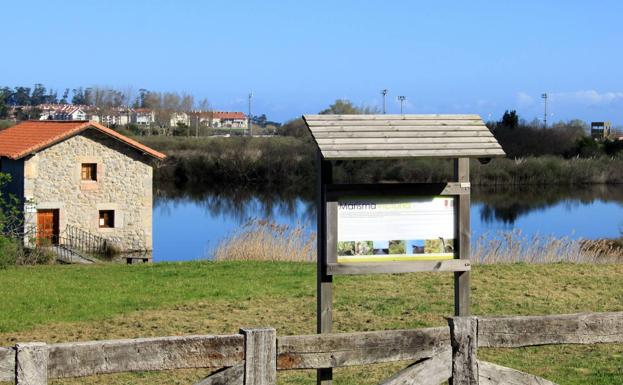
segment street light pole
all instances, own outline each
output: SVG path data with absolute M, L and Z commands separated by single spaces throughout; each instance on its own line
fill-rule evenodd
M 386 96 L 388 95 L 388 91 L 387 89 L 383 89 L 381 92 L 383 99 L 383 108 L 382 110 L 383 114 L 386 114 Z
M 398 96 L 398 98 L 400 102 L 400 112 L 402 116 L 403 113 L 403 104 L 406 99 L 406 96 Z
M 251 91 L 248 96 L 248 117 L 249 135 L 252 136 L 253 136 L 252 131 L 252 114 L 251 116 L 252 111 L 251 106 L 252 108 L 252 102 L 253 94 Z

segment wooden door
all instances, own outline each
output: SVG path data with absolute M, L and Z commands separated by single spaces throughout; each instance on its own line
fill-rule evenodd
M 43 243 L 50 244 L 58 244 L 60 231 L 59 224 L 59 209 L 49 209 L 45 210 L 37 210 L 37 244 L 40 245 Z

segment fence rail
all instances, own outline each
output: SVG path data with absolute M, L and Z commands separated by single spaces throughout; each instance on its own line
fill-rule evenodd
M 48 378 L 78 377 L 109 373 L 194 368 L 223 368 L 215 374 L 200 381 L 197 385 L 223 384 L 272 385 L 276 383 L 276 370 L 315 369 L 409 360 L 417 362 L 384 381 L 382 385 L 392 385 L 409 383 L 437 385 L 451 377 L 454 384 L 495 384 L 499 383 L 550 384 L 547 380 L 512 369 L 477 360 L 477 347 L 514 347 L 534 345 L 569 344 L 623 343 L 623 312 L 517 317 L 450 317 L 448 327 L 354 333 L 291 336 L 277 337 L 274 329 L 242 329 L 240 334 L 147 338 L 51 344 L 36 343 L 18 344 L 12 347 L 0 348 L 0 381 L 13 381 L 21 385 L 45 385 Z
M 67 225 L 62 235 L 61 235 L 64 239 L 63 244 L 71 250 L 76 250 L 80 252 L 104 257 L 110 245 L 110 241 L 102 237 L 92 234 L 89 232 L 74 226 Z
M 92 257 L 101 258 L 105 258 L 113 250 L 115 245 L 109 240 L 72 225 L 67 225 L 63 231 L 58 234 L 40 231 L 35 227 L 23 233 L 14 234 L 10 235 L 15 238 L 23 238 L 29 248 L 51 250 L 56 256 L 59 261 L 67 263 L 89 263 L 95 261 Z

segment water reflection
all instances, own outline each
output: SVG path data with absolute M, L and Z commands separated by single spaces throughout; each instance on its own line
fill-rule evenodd
M 298 217 L 301 222 L 314 222 L 316 213 L 311 194 L 302 191 L 262 189 L 250 189 L 239 187 L 228 187 L 223 189 L 207 188 L 199 190 L 155 189 L 154 208 L 159 210 L 166 215 L 172 213 L 178 205 L 185 204 L 190 201 L 204 210 L 206 214 L 213 216 L 228 217 L 240 223 L 253 218 L 270 218 L 276 214 L 282 217 Z
M 480 220 L 485 223 L 497 222 L 512 225 L 521 217 L 531 213 L 540 212 L 562 204 L 568 209 L 578 208 L 584 205 L 589 205 L 596 201 L 609 202 L 623 204 L 623 189 L 619 186 L 605 185 L 568 186 L 552 185 L 554 186 L 518 186 L 514 187 L 502 186 L 477 186 L 473 189 L 472 202 L 482 203 L 480 211 Z
M 226 187 L 222 188 L 181 189 L 156 189 L 154 201 L 154 261 L 186 260 L 210 257 L 216 245 L 253 218 L 270 220 L 280 224 L 294 225 L 303 224 L 309 229 L 315 229 L 316 218 L 313 188 L 283 189 Z M 509 189 L 497 187 L 473 187 L 471 214 L 472 238 L 477 241 L 480 237 L 492 236 L 499 231 L 520 230 L 528 237 L 537 234 L 559 237 L 584 238 L 592 239 L 619 237 L 623 228 L 623 190 L 618 186 L 535 186 Z
M 256 217 L 268 218 L 276 212 L 281 216 L 298 217 L 303 222 L 315 222 L 315 214 L 314 190 L 310 188 L 295 190 L 265 189 L 257 188 L 251 189 L 239 187 L 186 189 L 182 190 L 173 188 L 155 190 L 154 206 L 164 213 L 171 213 L 177 205 L 192 201 L 212 216 L 227 216 L 239 222 Z M 623 204 L 623 187 L 610 185 L 561 186 L 474 186 L 472 190 L 472 203 L 481 203 L 479 215 L 481 221 L 485 223 L 497 222 L 512 225 L 521 217 L 536 212 L 542 212 L 546 209 L 563 204 L 569 210 L 598 201 Z

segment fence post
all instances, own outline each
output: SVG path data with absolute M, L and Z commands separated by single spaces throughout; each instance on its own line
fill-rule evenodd
M 240 331 L 245 337 L 245 353 L 244 376 L 244 385 L 277 385 L 276 372 L 276 330 L 273 328 L 261 328 L 259 329 L 241 329 Z
M 15 379 L 15 384 L 20 385 L 47 385 L 48 355 L 48 346 L 44 343 L 39 343 L 36 342 L 32 343 L 18 344 L 15 346 L 16 352 Z
M 451 385 L 479 385 L 479 378 L 477 358 L 477 348 L 478 344 L 477 337 L 477 317 L 466 316 L 460 317 L 449 318 L 448 321 L 450 328 L 452 355 L 452 374 Z

